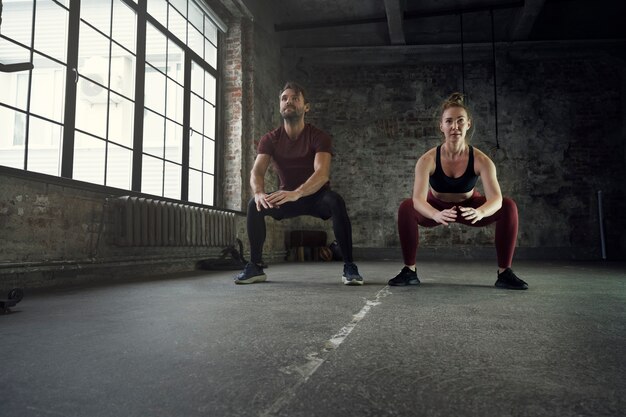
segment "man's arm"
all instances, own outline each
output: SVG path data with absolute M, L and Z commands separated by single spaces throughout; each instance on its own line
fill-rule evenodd
M 251 172 L 250 181 L 250 185 L 255 199 L 257 210 L 260 211 L 261 207 L 268 208 L 274 207 L 267 201 L 267 194 L 265 194 L 264 185 L 264 177 L 271 161 L 271 156 L 267 154 L 258 154 L 256 158 Z
M 299 198 L 313 194 L 322 188 L 322 186 L 328 182 L 330 173 L 330 167 L 332 155 L 327 152 L 318 152 L 315 154 L 314 165 L 314 172 L 308 179 L 295 190 L 292 191 L 280 190 L 271 194 L 265 199 L 269 204 L 279 206 L 286 202 L 297 201 Z

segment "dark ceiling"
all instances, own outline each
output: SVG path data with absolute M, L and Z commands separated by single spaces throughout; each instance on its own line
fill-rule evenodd
M 398 45 L 434 45 L 468 43 L 527 41 L 612 40 L 626 40 L 624 21 L 626 14 L 626 0 L 620 0 L 385 0 L 276 0 L 271 2 L 273 8 L 271 12 L 275 31 L 279 34 L 283 47 L 301 48 L 314 47 L 364 47 Z

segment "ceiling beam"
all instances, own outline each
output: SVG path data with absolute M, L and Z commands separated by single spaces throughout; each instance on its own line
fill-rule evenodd
M 274 28 L 276 32 L 280 32 L 313 29 L 322 29 L 332 27 L 341 27 L 355 25 L 382 23 L 388 22 L 388 17 L 380 15 L 369 16 L 356 18 L 334 19 L 315 21 L 292 22 L 275 24 Z M 403 20 L 410 20 L 440 16 L 445 16 L 479 12 L 484 11 L 517 8 L 524 6 L 525 0 L 508 0 L 502 3 L 488 5 L 488 4 L 472 7 L 449 9 L 440 9 L 428 11 L 403 11 Z M 389 1 L 385 0 L 385 6 L 387 9 L 387 3 L 394 3 Z M 398 2 L 403 0 L 395 0 Z
M 515 41 L 528 40 L 533 27 L 538 16 L 545 4 L 545 0 L 526 0 L 523 7 L 518 11 L 511 26 L 510 35 L 511 40 Z
M 387 19 L 388 30 L 389 30 L 390 41 L 392 45 L 404 45 L 406 42 L 404 31 L 403 20 L 404 13 L 403 0 L 384 0 Z

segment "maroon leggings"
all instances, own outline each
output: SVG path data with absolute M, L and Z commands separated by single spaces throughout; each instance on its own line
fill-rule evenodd
M 455 222 L 474 227 L 483 227 L 496 222 L 495 243 L 499 268 L 506 268 L 511 266 L 518 232 L 518 213 L 516 204 L 512 199 L 504 197 L 502 203 L 502 207 L 494 214 L 481 220 L 474 224 L 462 217 L 459 209 Z M 416 254 L 419 236 L 418 225 L 426 227 L 439 226 L 437 222 L 420 214 L 414 207 L 412 199 L 406 199 L 401 204 L 398 211 L 398 228 L 404 263 L 413 266 L 416 262 Z M 434 197 L 430 191 L 427 198 L 428 203 L 438 210 L 448 209 L 457 206 L 479 208 L 487 199 L 476 191 L 469 199 L 454 203 L 442 201 Z

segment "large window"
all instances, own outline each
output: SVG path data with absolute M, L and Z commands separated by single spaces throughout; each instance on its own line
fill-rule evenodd
M 218 34 L 225 27 L 200 0 L 2 0 L 2 23 L 0 27 L 0 63 L 32 62 L 33 70 L 0 73 L 0 165 L 7 166 L 161 196 L 210 205 L 214 204 L 217 147 Z

